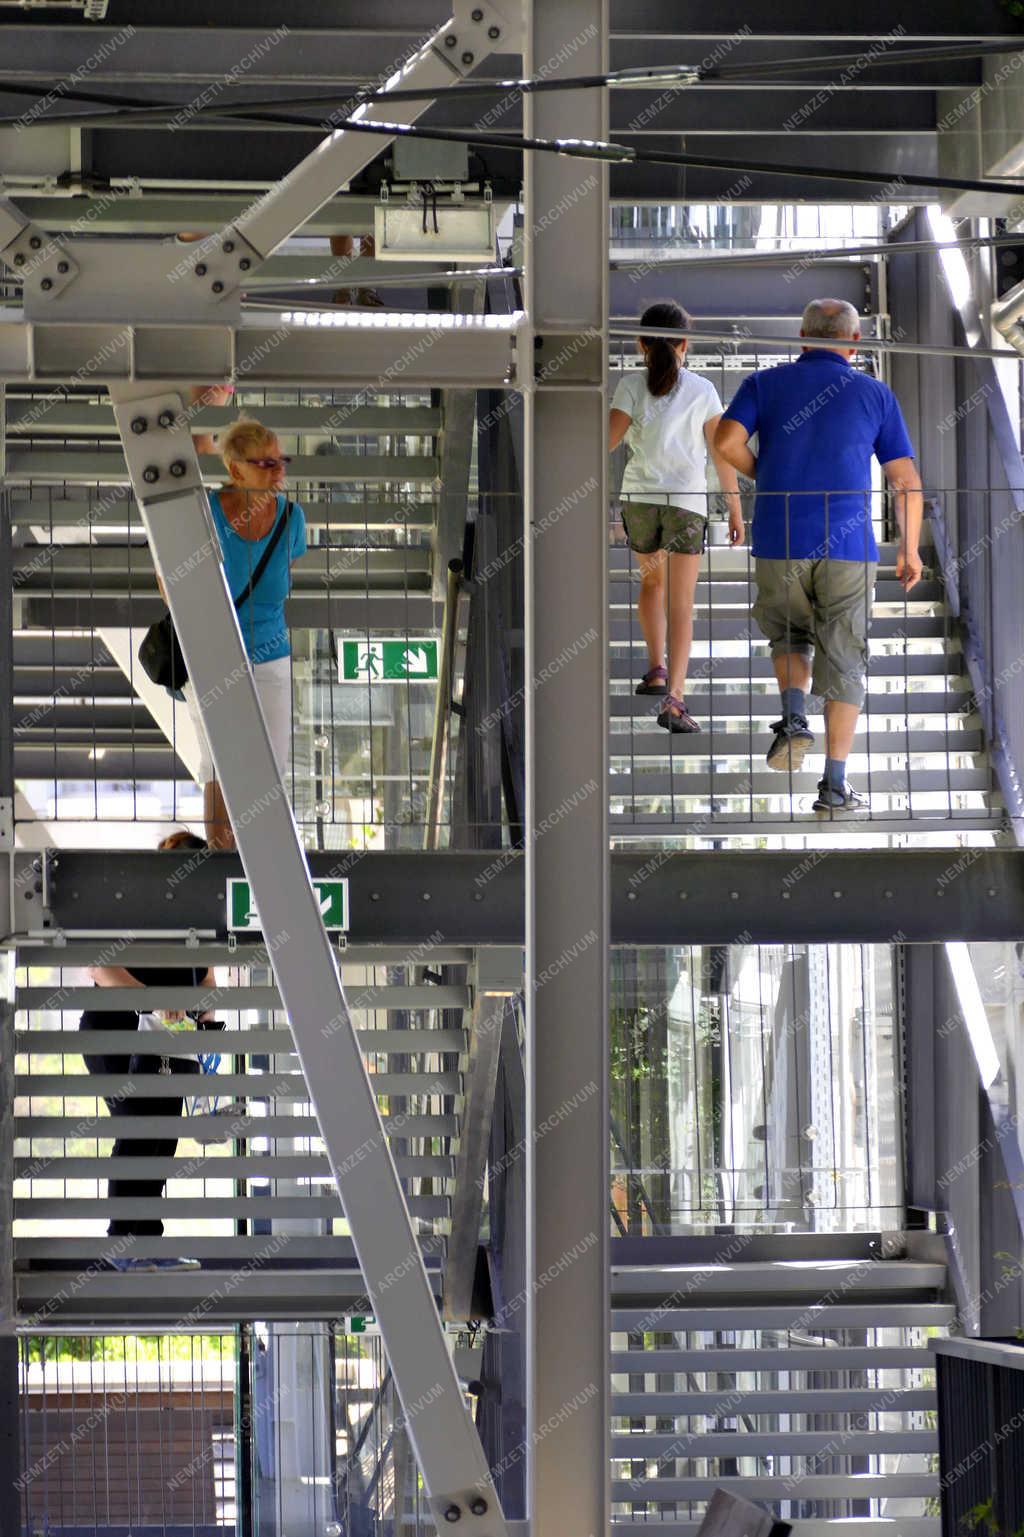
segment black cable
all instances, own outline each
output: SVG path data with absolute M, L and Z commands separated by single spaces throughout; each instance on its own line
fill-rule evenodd
M 938 176 L 910 175 L 898 172 L 854 170 L 729 159 L 712 155 L 674 153 L 667 151 L 636 149 L 606 141 L 540 138 L 533 136 L 495 135 L 469 130 L 345 119 L 334 126 L 347 132 L 375 134 L 395 140 L 405 137 L 469 144 L 475 146 L 557 153 L 564 156 L 617 163 L 670 165 L 681 168 L 703 168 L 872 185 L 891 185 L 895 188 L 943 188 L 997 194 L 1024 194 L 1024 183 Z M 275 113 L 245 120 L 252 126 L 317 127 L 304 119 Z M 129 124 L 138 118 L 133 111 L 113 117 L 112 125 Z M 41 119 L 49 123 L 74 121 L 70 116 Z M 96 125 L 97 117 L 88 115 L 82 121 Z M 224 108 L 211 112 L 212 117 L 231 112 Z

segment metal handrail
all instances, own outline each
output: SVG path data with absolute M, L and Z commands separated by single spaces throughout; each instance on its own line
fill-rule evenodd
M 451 710 L 451 693 L 454 674 L 455 649 L 458 630 L 458 610 L 462 587 L 463 562 L 454 558 L 448 564 L 447 588 L 441 639 L 435 709 L 424 833 L 424 849 L 429 850 L 439 847 L 444 783 L 446 774 L 450 740 Z

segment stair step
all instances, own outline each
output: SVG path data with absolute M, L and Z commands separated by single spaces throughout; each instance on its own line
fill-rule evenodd
M 688 698 L 687 707 L 704 728 L 700 733 L 672 734 L 657 725 L 652 711 L 649 729 L 612 733 L 608 740 L 608 751 L 611 758 L 746 757 L 753 755 L 762 761 L 772 738 L 766 727 L 759 733 L 746 730 L 724 730 L 718 721 L 714 730 L 709 729 L 707 715 L 696 708 Z M 981 755 L 986 748 L 981 730 L 878 729 L 861 732 L 854 744 L 851 759 L 907 755 L 911 757 L 928 753 L 945 755 Z M 822 731 L 810 751 L 824 752 L 824 735 Z M 785 782 L 785 776 L 779 772 L 778 781 Z
M 749 609 L 753 598 L 753 572 L 749 580 L 745 574 L 726 575 L 714 574 L 709 578 L 703 571 L 697 581 L 695 604 L 697 611 L 733 606 Z M 925 578 L 918 582 L 910 593 L 906 593 L 896 578 L 894 570 L 880 571 L 876 579 L 873 597 L 874 603 L 898 603 L 912 611 L 914 605 L 925 603 L 940 604 L 945 596 L 939 580 Z M 639 567 L 611 571 L 609 598 L 613 608 L 624 606 L 640 585 Z
M 326 1154 L 277 1154 L 223 1155 L 212 1153 L 207 1156 L 200 1154 L 191 1157 L 119 1156 L 115 1165 L 118 1176 L 126 1178 L 206 1179 L 245 1178 L 254 1180 L 301 1179 L 333 1184 L 333 1176 Z M 79 1179 L 108 1180 L 113 1165 L 110 1156 L 35 1156 L 14 1159 L 15 1179 L 42 1178 L 56 1180 Z M 449 1180 L 455 1175 L 455 1160 L 452 1155 L 392 1153 L 399 1176 L 404 1179 L 431 1177 Z
M 355 1260 L 353 1240 L 343 1236 L 279 1233 L 275 1234 L 171 1237 L 142 1235 L 133 1237 L 130 1247 L 132 1255 L 151 1257 L 179 1257 L 185 1245 L 188 1257 L 198 1260 L 243 1260 L 249 1258 L 266 1259 L 269 1246 L 278 1256 L 289 1260 L 318 1259 L 338 1262 Z M 98 1235 L 93 1237 L 31 1237 L 14 1239 L 16 1267 L 27 1261 L 48 1260 L 100 1261 L 106 1255 L 120 1253 L 116 1238 Z M 438 1237 L 423 1234 L 419 1246 L 429 1253 L 443 1253 L 444 1241 Z
M 884 677 L 895 677 L 902 683 L 926 677 L 964 677 L 962 657 L 958 650 L 933 650 L 871 655 L 869 672 L 869 690 L 874 681 Z M 691 670 L 694 677 L 712 675 L 713 681 L 761 679 L 776 688 L 771 659 L 766 649 L 760 643 L 756 649 L 747 648 L 741 655 L 708 657 L 704 648 L 694 650 Z M 638 683 L 646 670 L 646 658 L 638 644 L 635 648 L 636 659 L 620 650 L 609 659 L 609 672 L 612 680 L 627 679 Z M 966 705 L 972 697 L 966 688 L 960 697 Z M 642 702 L 651 703 L 651 696 L 635 696 Z M 20 642 L 16 640 L 16 657 Z
M 612 1371 L 617 1374 L 642 1375 L 664 1373 L 743 1372 L 796 1373 L 920 1368 L 934 1370 L 934 1357 L 927 1348 L 910 1345 L 884 1346 L 843 1346 L 822 1344 L 818 1346 L 749 1347 L 725 1348 L 658 1349 L 612 1352 Z
M 871 1456 L 910 1454 L 928 1455 L 938 1451 L 938 1431 L 901 1429 L 872 1432 L 844 1431 L 789 1432 L 782 1429 L 763 1433 L 744 1431 L 716 1433 L 699 1430 L 683 1434 L 637 1432 L 629 1434 L 612 1434 L 611 1455 L 614 1460 L 653 1459 L 690 1460 L 752 1456 L 758 1457 Z
M 315 1218 L 340 1220 L 344 1214 L 338 1195 L 299 1195 L 229 1197 L 218 1195 L 214 1197 L 162 1197 L 159 1204 L 160 1217 L 165 1221 L 192 1218 L 241 1218 L 258 1219 Z M 32 1197 L 14 1199 L 14 1219 L 62 1221 L 108 1218 L 144 1218 L 153 1216 L 154 1204 L 152 1198 Z M 412 1215 L 423 1218 L 440 1219 L 450 1217 L 450 1198 L 444 1195 L 406 1195 L 406 1203 Z M 109 1164 L 106 1177 L 124 1178 L 119 1161 Z M 192 1238 L 179 1238 L 178 1242 L 191 1251 Z
M 677 809 L 675 816 L 664 812 L 611 812 L 608 819 L 610 833 L 617 847 L 631 840 L 649 841 L 660 837 L 664 829 L 670 828 L 674 839 L 688 837 L 711 838 L 747 838 L 773 834 L 804 837 L 825 834 L 829 839 L 884 835 L 980 831 L 992 834 L 1003 831 L 1006 818 L 1002 810 L 994 806 L 990 809 L 941 808 L 930 811 L 886 811 L 873 808 L 871 815 L 833 822 L 820 821 L 807 809 L 794 808 L 794 817 L 781 819 L 768 813 L 758 813 L 754 817 L 721 813 L 710 817 Z
M 186 1055 L 192 1052 L 206 1052 L 215 1046 L 225 1058 L 232 1055 L 282 1054 L 294 1051 L 294 1039 L 290 1028 L 235 1030 L 214 1033 L 194 1030 L 173 1030 L 173 1041 L 160 1042 L 167 1055 Z M 468 1034 L 464 1029 L 385 1030 L 361 1029 L 356 1032 L 361 1049 L 370 1056 L 437 1054 L 462 1054 L 467 1050 Z M 125 1031 L 119 1030 L 90 1030 L 84 1035 L 77 1030 L 30 1030 L 15 1031 L 15 1051 L 20 1055 L 50 1055 L 81 1056 L 84 1049 L 96 1055 L 125 1053 Z M 33 965 L 24 952 L 18 964 Z
M 949 631 L 950 619 L 942 613 L 924 614 L 912 612 L 906 614 L 873 616 L 869 632 L 870 640 L 895 639 L 940 639 Z M 698 640 L 728 640 L 750 642 L 751 620 L 749 614 L 736 613 L 728 616 L 713 616 L 709 621 L 705 614 L 697 612 L 694 619 L 694 637 Z M 632 647 L 637 653 L 647 651 L 642 635 L 634 618 L 618 617 L 614 612 L 609 623 L 609 638 L 612 644 Z M 767 647 L 767 642 L 755 638 L 755 643 Z
M 120 1140 L 163 1138 L 183 1138 L 184 1132 L 181 1116 L 136 1115 L 116 1118 L 101 1117 L 84 1133 L 72 1118 L 60 1116 L 29 1116 L 16 1118 L 15 1131 L 17 1136 L 73 1141 L 83 1137 L 116 1137 Z M 272 1142 L 319 1138 L 319 1126 L 314 1116 L 250 1116 L 239 1130 L 237 1118 L 197 1115 L 189 1118 L 188 1129 L 213 1140 L 229 1140 L 233 1138 L 268 1139 Z M 408 1139 L 458 1136 L 458 1118 L 450 1115 L 402 1115 L 382 1117 L 386 1135 Z
M 649 774 L 613 773 L 608 783 L 612 800 L 657 796 L 673 798 L 676 803 L 686 796 L 707 798 L 709 794 L 719 797 L 789 797 L 790 793 L 813 796 L 818 784 L 818 773 L 806 770 L 790 775 L 756 768 L 753 774 L 731 771 L 680 771 L 673 775 L 655 771 Z M 861 773 L 858 788 L 870 795 L 888 795 L 982 791 L 992 788 L 990 767 L 986 764 L 977 768 L 882 770 Z
M 895 715 L 901 718 L 937 714 L 966 718 L 974 713 L 974 698 L 968 691 L 939 689 L 910 690 L 903 687 L 903 678 L 898 678 L 897 687 L 888 692 L 869 692 L 862 713 L 866 717 Z M 686 690 L 686 701 L 691 714 L 700 719 L 707 719 L 712 713 L 716 719 L 765 722 L 778 718 L 780 711 L 779 695 L 774 689 L 758 691 L 715 689 L 711 694 L 702 688 Z M 660 707 L 658 696 L 613 693 L 608 701 L 612 718 L 652 717 Z M 811 712 L 811 720 L 822 717 L 820 709 Z M 862 736 L 866 734 L 866 727 L 861 727 Z
M 938 1405 L 935 1389 L 918 1388 L 898 1389 L 862 1388 L 795 1390 L 789 1386 L 770 1390 L 720 1389 L 696 1392 L 613 1393 L 610 1410 L 615 1416 L 683 1418 L 689 1416 L 827 1414 L 841 1418 L 870 1413 L 901 1413 L 934 1411 Z
M 938 1516 L 902 1517 L 796 1519 L 792 1521 L 792 1537 L 941 1537 L 941 1520 Z M 700 1521 L 661 1520 L 654 1517 L 647 1521 L 632 1521 L 625 1518 L 611 1520 L 611 1537 L 698 1537 Z
M 279 434 L 375 435 L 435 435 L 442 430 L 442 413 L 437 407 L 400 405 L 381 406 L 324 404 L 280 405 L 269 401 L 259 406 L 259 419 Z M 45 402 L 45 397 L 18 399 L 8 396 L 6 418 L 9 435 L 118 436 L 116 423 L 111 405 L 80 400 Z M 193 430 L 216 430 L 232 423 L 237 413 L 234 407 L 203 407 L 189 418 Z
M 894 1300 L 885 1304 L 883 1317 L 881 1305 L 875 1302 L 860 1304 L 809 1303 L 788 1305 L 743 1306 L 664 1308 L 619 1308 L 612 1311 L 612 1329 L 614 1333 L 651 1332 L 741 1331 L 753 1329 L 794 1330 L 813 1333 L 843 1328 L 861 1328 L 925 1326 L 948 1327 L 956 1318 L 954 1306 L 938 1303 L 904 1302 Z
M 890 1474 L 793 1474 L 793 1487 L 787 1492 L 786 1477 L 652 1478 L 612 1481 L 612 1500 L 616 1502 L 671 1501 L 707 1501 L 718 1488 L 754 1501 L 775 1502 L 791 1499 L 807 1502 L 836 1499 L 868 1499 L 934 1498 L 938 1488 L 938 1475 L 934 1473 L 899 1472 Z
M 135 1100 L 167 1098 L 168 1079 L 157 1072 L 129 1077 L 127 1073 L 35 1074 L 18 1075 L 15 1080 L 15 1095 L 29 1097 L 57 1096 L 70 1099 L 118 1098 L 130 1094 Z M 174 1079 L 175 1090 L 191 1099 L 220 1098 L 308 1103 L 311 1097 L 302 1072 L 288 1073 L 269 1072 L 265 1074 L 203 1073 Z M 374 1093 L 381 1096 L 414 1096 L 461 1095 L 464 1081 L 460 1073 L 425 1071 L 420 1073 L 374 1073 L 369 1076 Z M 160 1055 L 152 1032 L 130 1033 L 131 1049 L 140 1054 L 148 1050 Z M 216 1049 L 216 1037 L 207 1036 L 207 1049 Z
M 92 985 L 52 987 L 27 986 L 16 989 L 15 1009 L 23 1011 L 60 1009 L 64 1012 L 87 1010 L 94 1012 L 123 1012 L 129 1005 L 136 1010 L 201 1010 L 210 1006 L 227 1011 L 281 1009 L 280 995 L 275 985 L 242 985 L 212 988 L 184 986 L 101 988 Z M 465 985 L 359 985 L 345 989 L 351 1011 L 403 1009 L 468 1009 L 471 1005 L 471 992 Z M 187 964 L 188 951 L 182 951 L 183 964 Z
M 186 1319 L 196 1310 L 206 1326 L 212 1319 L 229 1326 L 241 1319 L 297 1321 L 337 1318 L 341 1312 L 365 1310 L 366 1286 L 358 1266 L 339 1268 L 337 1264 L 322 1264 L 312 1268 L 274 1260 L 276 1238 L 268 1235 L 258 1239 L 267 1258 L 264 1264 L 208 1266 L 198 1271 L 121 1274 L 98 1270 L 38 1270 L 15 1274 L 19 1313 L 29 1318 L 45 1318 L 49 1327 L 58 1323 L 112 1326 L 117 1333 L 136 1323 Z M 427 1276 L 435 1297 L 440 1297 L 442 1285 L 438 1260 L 427 1257 Z
M 14 525 L 41 528 L 49 538 L 51 529 L 88 526 L 91 530 L 131 529 L 132 534 L 142 532 L 141 516 L 129 487 L 107 487 L 99 498 L 85 485 L 78 491 L 64 487 L 10 488 Z M 390 529 L 400 526 L 430 530 L 436 522 L 436 502 L 427 498 L 430 487 L 420 485 L 417 496 L 406 501 L 348 493 L 323 501 L 318 494 L 300 498 L 308 528 L 325 528 L 332 545 L 343 530 Z
M 656 1298 L 678 1307 L 692 1299 L 770 1297 L 774 1301 L 797 1295 L 821 1299 L 825 1293 L 854 1300 L 863 1294 L 897 1297 L 908 1292 L 941 1292 L 947 1282 L 946 1266 L 936 1263 L 871 1257 L 866 1259 L 769 1260 L 705 1265 L 669 1264 L 645 1266 L 612 1266 L 612 1292 L 619 1297 L 626 1295 Z M 740 1235 L 734 1241 L 738 1248 L 744 1238 Z
M 7 456 L 6 473 L 8 480 L 29 481 L 37 485 L 53 484 L 128 485 L 129 476 L 120 446 L 106 450 L 26 449 L 11 446 Z M 395 482 L 434 481 L 440 473 L 440 460 L 430 455 L 336 454 L 293 456 L 288 472 L 291 485 L 301 481 L 373 483 L 383 481 Z M 223 482 L 224 466 L 218 455 L 201 454 L 199 463 L 204 483 L 217 487 Z

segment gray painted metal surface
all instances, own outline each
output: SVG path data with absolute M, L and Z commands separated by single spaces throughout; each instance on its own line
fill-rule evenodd
M 527 1439 L 533 1450 L 527 1508 L 533 1532 L 585 1537 L 606 1532 L 609 1516 L 608 1399 L 608 966 L 609 898 L 605 716 L 607 694 L 606 349 L 608 188 L 606 167 L 540 154 L 525 162 L 525 288 L 541 376 L 525 403 L 526 852 L 527 1306 Z M 534 1 L 526 6 L 525 70 L 549 69 L 575 45 L 571 65 L 556 64 L 552 74 L 603 70 L 608 62 L 607 0 Z M 528 133 L 599 140 L 607 138 L 607 93 L 570 91 L 529 96 L 523 113 Z M 554 362 L 574 332 L 590 342 L 560 374 Z M 551 516 L 570 497 L 571 517 Z
M 725 943 L 741 932 L 753 943 L 826 940 L 884 943 L 900 932 L 907 941 L 1017 938 L 1024 929 L 1024 865 L 1012 848 L 758 851 L 756 867 L 745 850 L 674 851 L 659 849 L 611 853 L 612 943 L 621 944 Z M 507 849 L 494 852 L 308 854 L 312 876 L 350 876 L 352 943 L 402 946 L 421 943 L 440 931 L 448 944 L 523 945 L 523 855 Z M 39 905 L 24 901 L 24 884 L 16 881 L 15 932 L 35 930 L 50 943 L 61 930 L 73 935 L 87 913 L 90 929 L 123 936 L 127 913 L 141 942 L 147 928 L 226 932 L 225 879 L 242 873 L 235 855 L 212 855 L 190 874 L 183 895 L 168 903 L 166 858 L 158 853 L 61 850 L 50 876 L 51 920 L 41 931 Z M 15 872 L 28 871 L 40 854 L 16 853 Z

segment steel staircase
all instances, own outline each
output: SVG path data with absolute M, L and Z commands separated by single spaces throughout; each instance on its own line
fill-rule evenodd
M 793 1524 L 797 1537 L 893 1532 L 900 1537 L 938 1537 L 939 1521 L 929 1513 L 937 1492 L 934 1380 L 926 1339 L 953 1324 L 956 1310 L 944 1300 L 945 1266 L 881 1255 L 888 1247 L 877 1237 L 843 1238 L 847 1258 L 743 1260 L 743 1234 L 705 1241 L 739 1257 L 733 1262 L 661 1266 L 636 1265 L 613 1270 L 612 1429 L 614 1531 L 628 1537 L 656 1531 L 670 1537 L 697 1532 L 703 1503 L 717 1486 L 767 1505 Z M 773 1241 L 776 1254 L 793 1253 L 792 1240 Z
M 215 1050 L 222 1055 L 221 1072 L 194 1077 L 133 1076 L 131 1093 L 152 1099 L 186 1085 L 196 1113 L 179 1117 L 139 1113 L 116 1120 L 123 1137 L 179 1136 L 174 1157 L 110 1158 L 112 1125 L 97 1097 L 125 1093 L 126 1076 L 86 1074 L 82 1053 L 141 1051 L 147 1035 L 77 1030 L 80 1009 L 195 1009 L 209 992 L 201 988 L 95 988 L 82 967 L 113 962 L 110 941 L 18 953 L 17 1016 L 15 1255 L 20 1311 L 53 1325 L 179 1319 L 201 1302 L 204 1318 L 320 1318 L 367 1309 L 365 1291 L 292 1045 L 268 972 L 254 984 L 241 949 L 177 947 L 173 964 L 230 966 L 231 981 L 217 989 L 214 1007 L 229 1026 L 222 1032 L 176 1033 L 173 1051 Z M 418 981 L 417 966 L 367 952 L 342 960 L 348 997 L 430 1275 L 440 1295 L 460 1114 L 472 953 L 453 949 L 430 956 L 464 978 L 455 984 Z M 105 1254 L 155 1257 L 182 1256 L 202 1262 L 198 1271 L 117 1274 L 104 1264 Z M 115 1167 L 122 1178 L 169 1176 L 164 1200 L 109 1200 L 104 1185 Z M 171 1236 L 125 1241 L 106 1237 L 107 1218 L 158 1215 L 171 1227 Z M 153 964 L 153 946 L 121 945 L 116 965 Z M 212 1109 L 216 1099 L 228 1101 L 228 1114 Z
M 632 692 L 649 663 L 634 609 L 638 577 L 634 556 L 620 543 L 610 550 L 611 655 L 610 750 L 612 836 L 618 841 L 672 835 L 673 846 L 687 846 L 691 840 L 776 833 L 847 838 L 864 834 L 998 832 L 1003 818 L 957 637 L 938 581 L 930 575 L 907 597 L 895 579 L 895 547 L 882 546 L 871 628 L 872 656 L 867 704 L 850 764 L 850 781 L 870 795 L 869 817 L 822 823 L 810 811 L 825 749 L 821 715 L 810 717 L 817 741 L 803 772 L 792 776 L 767 769 L 764 759 L 779 706 L 767 645 L 750 617 L 752 589 L 750 551 L 711 546 L 705 555 L 698 587 L 687 705 L 703 729 L 700 734 L 671 736 L 655 723 L 658 701 Z

